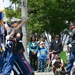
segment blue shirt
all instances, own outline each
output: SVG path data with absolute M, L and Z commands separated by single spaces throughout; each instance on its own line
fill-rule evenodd
M 46 48 L 41 48 L 38 52 L 38 58 L 46 60 L 47 59 L 48 51 Z

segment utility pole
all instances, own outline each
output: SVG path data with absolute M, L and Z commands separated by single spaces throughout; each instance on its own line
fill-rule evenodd
M 25 50 L 24 54 L 27 60 L 29 61 L 28 57 L 27 56 L 27 23 L 25 23 L 22 27 L 23 37 L 22 41 L 23 39 L 23 45 Z M 27 18 L 28 16 L 27 4 L 27 0 L 21 0 L 21 8 L 22 14 L 22 18 Z

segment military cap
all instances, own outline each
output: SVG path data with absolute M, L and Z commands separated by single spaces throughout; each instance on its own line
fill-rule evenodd
M 73 21 L 72 23 L 71 21 L 70 26 L 75 26 L 75 23 Z

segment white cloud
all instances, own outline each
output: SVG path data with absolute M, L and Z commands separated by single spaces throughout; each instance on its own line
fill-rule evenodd
M 11 3 L 9 0 L 4 0 L 4 3 L 3 0 L 0 0 L 0 10 L 2 10 L 6 7 L 9 7 Z
M 12 3 L 8 0 L 4 0 L 3 4 L 5 8 L 6 7 L 10 7 L 8 6 Z

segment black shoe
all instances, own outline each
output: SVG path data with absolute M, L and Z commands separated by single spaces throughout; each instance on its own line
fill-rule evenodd
M 36 75 L 33 73 L 29 74 L 32 75 Z
M 70 71 L 61 71 L 62 74 L 69 74 L 70 75 Z

